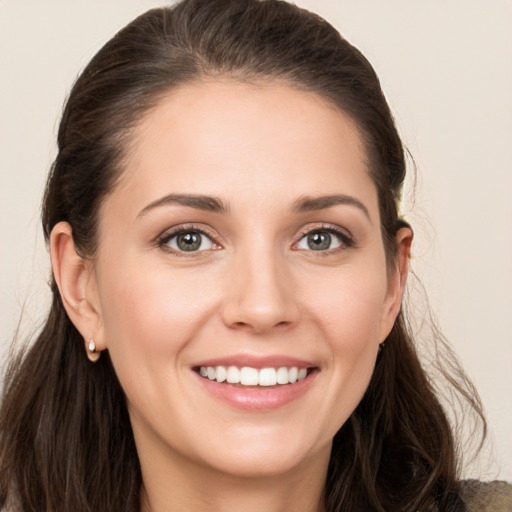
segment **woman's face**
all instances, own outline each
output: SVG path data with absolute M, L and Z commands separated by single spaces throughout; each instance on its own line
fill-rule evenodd
M 389 277 L 381 234 L 376 190 L 369 176 L 364 147 L 354 123 L 314 94 L 274 83 L 248 84 L 221 79 L 188 85 L 171 92 L 136 126 L 122 179 L 100 209 L 99 250 L 94 261 L 96 305 L 101 325 L 94 334 L 98 348 L 107 348 L 126 395 L 141 463 L 192 465 L 238 475 L 281 474 L 328 458 L 333 436 L 359 403 L 371 378 L 379 345 L 388 334 L 397 313 L 401 290 L 397 277 Z

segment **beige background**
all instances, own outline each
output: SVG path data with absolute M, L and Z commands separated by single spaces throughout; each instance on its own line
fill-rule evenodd
M 404 209 L 416 232 L 413 266 L 428 291 L 434 314 L 482 394 L 494 441 L 494 450 L 467 468 L 467 475 L 488 478 L 499 476 L 512 481 L 512 41 L 512 2 L 508 0 L 382 0 L 297 0 L 298 4 L 320 13 L 336 25 L 345 36 L 363 51 L 377 69 L 405 142 L 415 158 L 418 169 L 416 200 L 412 205 L 409 191 Z M 75 76 L 104 41 L 138 13 L 161 3 L 148 0 L 0 0 L 0 218 L 2 238 L 0 245 L 0 354 L 5 354 L 24 308 L 21 335 L 30 334 L 41 322 L 47 307 L 48 296 L 46 284 L 49 264 L 39 227 L 39 205 L 46 173 L 55 153 L 54 141 L 61 107 Z

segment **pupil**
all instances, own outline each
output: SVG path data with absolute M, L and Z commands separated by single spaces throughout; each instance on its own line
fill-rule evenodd
M 194 251 L 198 249 L 201 245 L 201 236 L 196 233 L 186 233 L 178 236 L 177 244 L 180 249 L 184 251 Z
M 331 238 L 330 234 L 326 233 L 313 233 L 308 236 L 308 244 L 311 250 L 325 250 L 329 248 L 331 244 Z

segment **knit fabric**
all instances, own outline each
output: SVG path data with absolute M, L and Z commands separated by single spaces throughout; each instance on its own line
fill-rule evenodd
M 467 512 L 512 512 L 512 484 L 502 481 L 483 482 L 476 480 L 467 480 L 462 482 L 462 496 L 467 508 Z

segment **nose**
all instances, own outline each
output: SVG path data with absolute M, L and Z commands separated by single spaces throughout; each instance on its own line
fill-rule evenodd
M 268 332 L 276 328 L 285 328 L 294 325 L 300 317 L 300 313 L 292 277 L 284 259 L 277 256 L 270 250 L 264 256 L 260 250 L 257 254 L 247 254 L 239 255 L 230 271 L 230 275 L 226 283 L 226 291 L 222 314 L 224 323 L 230 328 L 243 329 L 260 334 Z

